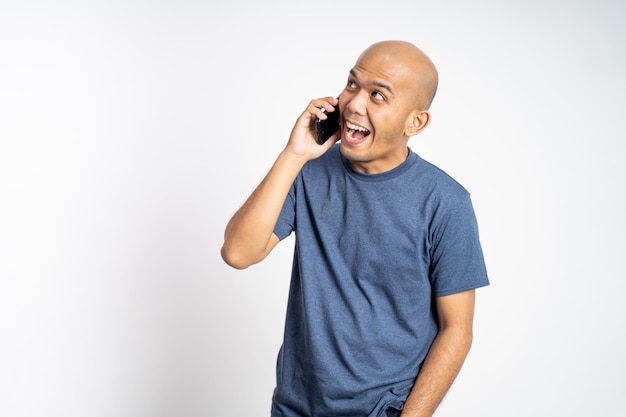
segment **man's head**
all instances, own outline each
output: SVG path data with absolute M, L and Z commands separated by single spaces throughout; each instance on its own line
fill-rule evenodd
M 429 109 L 437 88 L 438 78 L 436 68 L 427 56 L 419 49 L 410 43 L 401 41 L 385 41 L 374 44 L 363 52 L 350 72 L 347 84 L 340 97 L 339 105 L 342 118 L 341 152 L 357 170 L 367 173 L 380 173 L 398 166 L 407 157 L 407 143 L 409 138 L 421 132 L 428 124 L 430 120 Z

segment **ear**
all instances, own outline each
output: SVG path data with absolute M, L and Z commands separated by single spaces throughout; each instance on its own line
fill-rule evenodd
M 406 122 L 405 127 L 405 135 L 409 137 L 414 136 L 420 133 L 429 123 L 431 118 L 430 113 L 426 110 L 413 110 L 409 115 Z

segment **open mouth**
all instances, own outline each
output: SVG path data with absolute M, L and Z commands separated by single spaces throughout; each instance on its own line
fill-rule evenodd
M 363 127 L 353 124 L 349 122 L 346 122 L 346 139 L 351 142 L 360 142 L 364 140 L 370 134 L 369 130 Z

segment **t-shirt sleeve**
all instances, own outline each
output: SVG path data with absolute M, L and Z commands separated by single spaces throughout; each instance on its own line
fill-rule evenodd
M 274 234 L 281 240 L 282 240 L 289 236 L 295 229 L 295 182 L 291 187 L 283 205 L 282 209 L 274 229 Z
M 445 296 L 489 285 L 482 249 L 480 243 L 477 222 L 469 194 L 459 198 L 452 204 L 436 215 L 436 220 L 432 236 L 430 278 L 433 291 L 435 296 Z

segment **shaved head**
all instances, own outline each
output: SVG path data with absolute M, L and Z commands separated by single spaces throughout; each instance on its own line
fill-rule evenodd
M 357 66 L 360 63 L 370 62 L 383 63 L 387 66 L 394 66 L 397 71 L 402 72 L 408 81 L 407 85 L 408 91 L 413 97 L 415 108 L 428 110 L 434 98 L 437 89 L 438 81 L 438 74 L 434 65 L 427 55 L 413 44 L 403 41 L 383 41 L 374 44 L 368 48 L 362 53 L 357 61 Z

